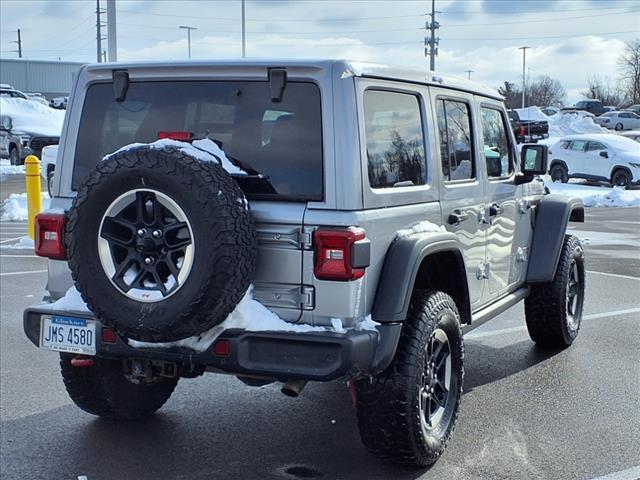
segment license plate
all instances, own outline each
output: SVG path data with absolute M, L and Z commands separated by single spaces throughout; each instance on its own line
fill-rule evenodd
M 79 318 L 55 316 L 42 317 L 40 339 L 40 348 L 63 352 L 92 355 L 96 354 L 96 322 Z

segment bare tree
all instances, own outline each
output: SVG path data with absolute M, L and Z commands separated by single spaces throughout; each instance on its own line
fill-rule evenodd
M 528 83 L 528 87 L 526 93 L 526 105 L 535 105 L 540 107 L 553 106 L 561 107 L 566 99 L 566 93 L 561 83 L 557 80 L 552 78 L 547 75 L 543 75 Z M 521 107 L 521 97 L 522 93 L 521 89 L 511 82 L 506 81 L 503 86 L 498 87 L 498 92 L 504 97 L 507 108 L 517 108 Z
M 618 64 L 621 74 L 620 78 L 625 96 L 625 101 L 629 103 L 640 103 L 640 38 L 632 41 L 626 42 L 624 51 L 618 59 Z
M 604 105 L 619 106 L 625 102 L 625 96 L 619 85 L 613 85 L 610 79 L 607 77 L 602 78 L 597 75 L 588 76 L 587 85 L 587 89 L 580 93 L 589 99 L 598 99 L 602 101 Z

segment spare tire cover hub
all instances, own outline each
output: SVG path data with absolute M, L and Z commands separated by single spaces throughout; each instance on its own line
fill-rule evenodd
M 166 299 L 178 291 L 184 283 L 192 268 L 194 256 L 194 237 L 188 217 L 176 202 L 161 192 L 151 189 L 135 189 L 122 194 L 112 202 L 103 215 L 98 234 L 98 252 L 104 272 L 119 292 L 132 299 L 142 302 L 156 302 Z

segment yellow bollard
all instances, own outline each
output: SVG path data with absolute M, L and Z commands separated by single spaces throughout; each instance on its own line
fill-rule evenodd
M 35 216 L 42 211 L 41 178 L 41 169 L 40 160 L 34 155 L 28 155 L 25 160 L 26 182 L 27 203 L 28 207 L 29 229 L 30 239 L 35 240 Z

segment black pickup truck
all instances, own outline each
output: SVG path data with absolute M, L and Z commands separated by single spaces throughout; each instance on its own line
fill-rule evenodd
M 522 120 L 516 110 L 508 110 L 508 113 L 511 124 L 517 143 L 535 143 L 541 139 L 548 138 L 549 134 L 549 126 L 546 120 Z

